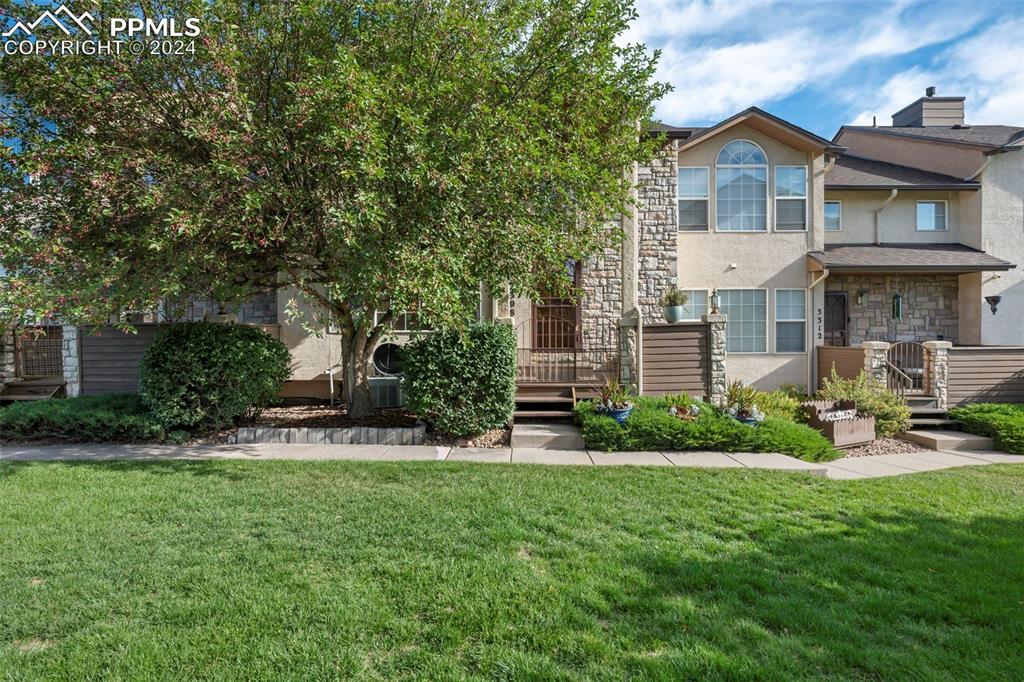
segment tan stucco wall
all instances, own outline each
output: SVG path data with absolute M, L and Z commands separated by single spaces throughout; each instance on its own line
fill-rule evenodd
M 984 227 L 982 249 L 992 255 L 1017 264 L 1018 268 L 1006 272 L 982 274 L 982 296 L 1000 295 L 1002 299 L 995 315 L 991 314 L 986 303 L 982 299 L 978 303 L 981 308 L 981 343 L 988 345 L 1024 345 L 1024 151 L 1018 150 L 992 156 L 991 162 L 982 174 L 982 220 Z
M 811 354 L 774 354 L 774 292 L 776 288 L 807 289 L 810 280 L 806 270 L 805 257 L 806 251 L 821 248 L 824 242 L 822 217 L 824 162 L 822 154 L 812 154 L 789 147 L 742 124 L 679 153 L 679 166 L 708 166 L 711 170 L 709 213 L 711 232 L 682 232 L 678 233 L 678 287 L 682 289 L 731 289 L 754 288 L 768 289 L 768 352 L 753 354 L 729 353 L 727 357 L 727 379 L 749 381 L 764 389 L 773 389 L 784 383 L 808 384 Z M 715 232 L 715 162 L 720 149 L 732 139 L 748 139 L 760 145 L 768 158 L 768 231 L 756 233 Z M 810 180 L 808 194 L 808 233 L 774 232 L 774 182 L 776 165 L 807 165 Z M 813 313 L 823 305 L 823 288 L 819 285 L 808 297 L 806 348 L 812 349 L 817 342 Z
M 961 243 L 961 226 L 964 222 L 961 210 L 962 196 L 977 192 L 941 191 L 903 191 L 881 212 L 881 242 L 892 244 L 921 243 Z M 841 231 L 824 232 L 825 243 L 830 244 L 870 244 L 875 242 L 875 213 L 890 196 L 889 190 L 877 190 L 838 191 L 830 190 L 825 192 L 825 200 L 842 202 Z M 948 231 L 917 231 L 916 226 L 917 201 L 942 200 L 948 202 Z
M 847 148 L 849 154 L 932 171 L 963 178 L 976 172 L 985 161 L 982 150 L 968 145 L 930 141 L 923 141 L 896 135 L 847 130 L 843 131 L 836 143 Z

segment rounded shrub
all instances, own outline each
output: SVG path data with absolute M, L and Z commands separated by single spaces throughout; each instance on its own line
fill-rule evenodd
M 290 371 L 290 354 L 284 345 L 255 326 L 201 322 L 186 322 L 171 325 L 160 333 L 144 355 L 139 367 L 139 394 L 156 419 L 168 429 L 204 430 L 222 428 L 242 417 L 254 416 L 275 400 Z
M 407 408 L 425 420 L 436 430 L 457 437 L 474 435 L 506 425 L 511 421 L 515 407 L 516 375 L 516 343 L 512 328 L 502 324 L 481 324 L 472 326 L 464 332 L 448 331 L 436 332 L 405 346 L 401 352 L 404 374 L 404 388 Z

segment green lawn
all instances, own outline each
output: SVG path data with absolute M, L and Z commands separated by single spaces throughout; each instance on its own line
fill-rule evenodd
M 1024 466 L 990 466 L 867 481 L 842 482 L 770 472 L 388 463 L 112 462 L 63 464 L 0 464 L 0 673 L 12 679 L 297 679 L 665 679 L 1018 679 L 1024 667 Z

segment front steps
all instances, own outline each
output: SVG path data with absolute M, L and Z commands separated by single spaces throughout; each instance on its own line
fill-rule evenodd
M 556 450 L 584 450 L 585 444 L 580 429 L 572 423 L 515 423 L 512 430 L 511 443 L 512 448 L 551 449 Z
M 932 430 L 915 429 L 897 435 L 900 438 L 915 443 L 923 447 L 935 450 L 954 451 L 987 451 L 993 449 L 993 443 L 991 438 L 973 434 L 942 430 Z
M 937 400 L 931 396 L 907 396 L 907 403 L 911 410 L 911 430 L 930 429 L 959 429 L 959 425 L 956 421 L 949 419 L 946 410 L 936 406 Z
M 565 420 L 572 417 L 577 399 L 592 397 L 595 391 L 588 385 L 568 383 L 522 383 L 517 386 L 515 418 L 520 419 L 524 418 Z

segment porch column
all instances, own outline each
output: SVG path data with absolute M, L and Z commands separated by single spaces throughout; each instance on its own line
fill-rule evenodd
M 864 369 L 869 378 L 879 383 L 884 386 L 887 385 L 887 355 L 890 345 L 888 342 L 875 341 L 866 341 L 861 344 L 865 354 L 864 361 Z
M 79 329 L 72 325 L 63 325 L 62 330 L 62 346 L 61 350 L 66 396 L 73 397 L 81 395 L 81 379 L 79 355 Z
M 15 344 L 13 332 L 0 332 L 0 389 L 17 378 L 16 373 Z
M 927 341 L 923 343 L 925 351 L 924 366 L 926 387 L 936 400 L 936 407 L 944 409 L 948 408 L 948 371 L 949 351 L 953 344 L 948 341 Z
M 724 406 L 728 387 L 726 377 L 726 337 L 727 315 L 720 314 L 707 314 L 702 316 L 702 321 L 708 325 L 709 360 L 709 389 L 708 402 L 717 406 Z
M 638 350 L 638 330 L 639 320 L 635 317 L 624 317 L 619 320 L 619 380 L 627 390 L 638 394 L 642 389 L 640 381 L 640 370 Z

